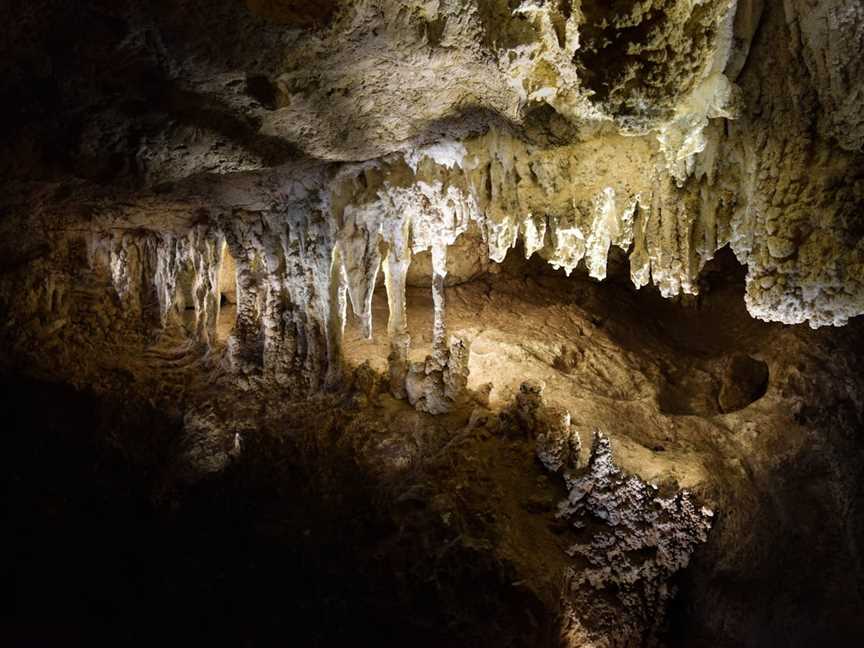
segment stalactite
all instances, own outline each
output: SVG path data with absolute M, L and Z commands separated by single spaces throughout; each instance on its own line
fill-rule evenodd
M 392 393 L 398 398 L 406 398 L 405 382 L 408 370 L 408 353 L 410 346 L 410 336 L 408 331 L 406 307 L 406 275 L 411 262 L 411 252 L 408 242 L 407 221 L 400 229 L 394 232 L 383 266 L 389 310 L 388 331 L 390 342 L 390 352 L 388 359 L 390 386 Z
M 283 314 L 286 330 L 293 334 L 294 339 L 290 346 L 294 357 L 284 359 L 297 373 L 308 381 L 311 388 L 316 389 L 322 378 L 325 366 L 324 358 L 323 321 L 318 313 L 313 270 L 314 237 L 307 225 L 309 216 L 306 212 L 289 212 L 282 217 L 285 222 L 284 230 L 280 230 L 279 237 L 285 264 L 284 290 L 286 298 L 290 305 L 287 312 Z
M 160 328 L 161 320 L 161 305 L 159 295 L 158 281 L 159 249 L 161 245 L 161 237 L 155 233 L 150 232 L 141 234 L 138 238 L 138 244 L 140 267 L 139 303 L 141 308 L 140 323 L 147 334 L 157 333 Z
M 645 206 L 641 202 L 636 205 L 633 217 L 633 248 L 630 254 L 630 268 L 631 280 L 637 289 L 646 286 L 650 280 L 650 260 L 647 249 L 647 234 L 652 215 L 651 205 Z
M 263 367 L 265 375 L 280 384 L 287 384 L 292 373 L 294 357 L 297 350 L 296 329 L 293 319 L 293 305 L 291 301 L 287 276 L 288 266 L 285 254 L 284 242 L 287 236 L 287 225 L 281 215 L 269 215 L 265 221 L 260 243 L 262 250 L 261 256 L 265 275 L 263 286 L 265 293 L 261 318 L 263 335 Z
M 309 303 L 310 297 L 305 275 L 302 239 L 297 221 L 288 219 L 279 233 L 280 246 L 285 263 L 284 274 L 284 290 L 287 307 L 283 314 L 283 324 L 287 335 L 291 336 L 290 347 L 283 359 L 285 366 L 297 370 L 302 369 L 309 355 L 309 335 L 307 311 L 301 306 Z
M 114 236 L 110 250 L 110 269 L 113 286 L 124 307 L 125 312 L 131 317 L 140 317 L 140 295 L 139 290 L 141 279 L 141 267 L 139 250 L 132 237 L 123 232 Z
M 173 235 L 166 235 L 160 239 L 157 249 L 156 267 L 154 281 L 159 307 L 159 316 L 160 328 L 164 328 L 168 323 L 168 319 L 176 300 L 178 272 L 183 259 L 184 253 L 182 242 Z
M 536 217 L 529 213 L 523 224 L 523 232 L 524 254 L 527 260 L 536 252 L 540 251 L 546 245 L 547 221 L 545 217 Z
M 575 206 L 573 212 L 565 217 L 553 217 L 550 222 L 550 236 L 551 242 L 550 253 L 546 258 L 555 269 L 563 269 L 568 276 L 578 265 L 585 254 L 585 236 L 582 229 L 576 221 L 576 211 Z
M 336 235 L 343 264 L 348 296 L 354 313 L 360 320 L 362 332 L 366 339 L 371 339 L 373 330 L 372 313 L 372 299 L 382 261 L 381 249 L 383 244 L 381 221 L 384 214 L 380 209 L 370 209 L 348 205 L 342 211 L 342 223 Z M 365 174 L 361 174 L 360 178 L 365 178 Z
M 237 313 L 235 326 L 228 342 L 229 354 L 236 367 L 246 370 L 253 370 L 263 364 L 263 355 L 262 306 L 266 296 L 266 288 L 262 283 L 261 256 L 263 249 L 261 238 L 261 224 L 259 219 L 244 219 L 245 213 L 239 212 L 231 214 L 231 219 L 223 219 L 220 223 L 229 250 L 236 263 L 237 273 Z
M 613 239 L 617 238 L 620 225 L 616 211 L 615 193 L 612 188 L 607 187 L 595 199 L 593 207 L 593 218 L 586 244 L 586 265 L 590 276 L 599 280 L 605 279 L 606 275 L 607 258 Z
M 341 380 L 342 370 L 341 346 L 345 320 L 347 282 L 341 249 L 331 223 L 318 211 L 305 206 L 301 209 L 286 208 L 255 220 L 255 226 L 231 223 L 236 248 L 244 248 L 240 241 L 248 241 L 254 258 L 245 270 L 238 259 L 238 277 L 246 286 L 247 312 L 252 313 L 254 300 L 256 324 L 247 330 L 257 332 L 257 343 L 246 347 L 262 362 L 265 374 L 277 376 L 279 382 L 285 383 L 292 374 L 305 380 L 311 390 L 317 390 L 322 384 L 335 385 Z M 238 325 L 241 299 L 238 294 Z
M 345 308 L 345 290 L 344 274 L 341 269 L 341 261 L 334 263 L 334 252 L 335 238 L 331 223 L 326 214 L 318 210 L 313 210 L 303 216 L 301 253 L 305 259 L 303 271 L 310 290 L 310 301 L 301 303 L 306 305 L 306 322 L 309 345 L 306 363 L 311 370 L 310 378 L 313 389 L 318 387 L 323 378 L 325 386 L 334 386 L 342 372 L 341 334 L 344 326 Z
M 342 368 L 342 342 L 347 312 L 347 288 L 348 284 L 342 254 L 341 247 L 337 245 L 333 248 L 331 260 L 329 282 L 329 289 L 326 320 L 327 368 L 325 386 L 334 386 L 340 381 Z
M 435 244 L 432 249 L 432 260 L 433 272 L 432 285 L 434 316 L 433 333 L 433 347 L 432 356 L 443 367 L 446 363 L 447 358 L 445 312 L 444 280 L 446 275 L 446 257 L 447 249 L 445 244 Z
M 135 327 L 150 335 L 158 333 L 165 327 L 169 312 L 173 305 L 177 273 L 177 248 L 173 237 L 146 230 L 129 230 L 116 233 L 109 243 L 108 263 L 114 288 L 123 305 L 125 315 Z M 95 261 L 95 255 L 89 251 L 87 255 Z
M 192 229 L 189 235 L 189 257 L 194 272 L 193 289 L 193 297 L 195 309 L 195 338 L 201 343 L 210 346 L 216 342 L 216 333 L 220 304 L 218 281 L 221 259 L 221 250 L 224 239 L 221 234 L 199 225 Z

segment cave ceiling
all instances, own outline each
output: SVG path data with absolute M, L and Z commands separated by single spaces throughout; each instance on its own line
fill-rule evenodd
M 716 251 L 727 244 L 747 269 L 747 305 L 754 317 L 787 323 L 840 324 L 862 311 L 860 152 L 864 130 L 859 116 L 861 12 L 856 3 L 824 3 L 814 12 L 803 2 L 768 11 L 757 1 L 520 2 L 405 2 L 307 3 L 283 2 L 160 3 L 40 3 L 6 8 L 6 22 L 21 26 L 4 46 L 5 118 L 6 210 L 26 197 L 70 228 L 99 228 L 99 218 L 120 227 L 182 230 L 206 217 L 215 222 L 237 211 L 271 219 L 297 210 L 321 212 L 334 240 L 345 236 L 346 222 L 387 239 L 385 220 L 428 218 L 407 212 L 431 201 L 460 204 L 460 217 L 478 223 L 494 260 L 523 238 L 527 249 L 568 270 L 583 262 L 593 277 L 602 278 L 610 244 L 629 253 L 633 283 L 655 283 L 667 296 L 698 292 L 697 276 Z M 431 244 L 412 240 L 415 250 Z

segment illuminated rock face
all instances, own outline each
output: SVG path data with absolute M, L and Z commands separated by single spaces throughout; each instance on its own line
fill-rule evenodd
M 656 494 L 643 471 L 687 483 L 730 507 L 759 491 L 748 454 L 770 456 L 755 430 L 763 423 L 776 442 L 787 409 L 814 426 L 831 419 L 798 392 L 858 411 L 861 406 L 845 365 L 815 389 L 798 363 L 810 340 L 827 359 L 828 337 L 798 338 L 785 365 L 774 339 L 767 360 L 756 342 L 720 358 L 640 344 L 656 322 L 634 319 L 610 337 L 597 332 L 608 315 L 566 312 L 576 294 L 560 288 L 561 311 L 538 312 L 528 280 L 505 325 L 483 309 L 495 296 L 458 292 L 460 286 L 493 281 L 511 263 L 535 278 L 560 269 L 572 281 L 619 279 L 622 265 L 632 287 L 693 305 L 712 281 L 704 271 L 724 247 L 746 268 L 744 302 L 751 316 L 769 322 L 841 327 L 864 311 L 864 12 L 857 0 L 366 0 L 182 0 L 166 3 L 41 0 L 4 9 L 4 22 L 17 27 L 0 48 L 0 94 L 6 96 L 0 154 L 0 308 L 5 320 L 0 368 L 27 366 L 100 391 L 123 387 L 173 404 L 210 392 L 210 379 L 233 393 L 237 430 L 257 419 L 244 408 L 347 392 L 374 429 L 387 415 L 371 406 L 390 396 L 423 427 L 464 418 L 512 423 L 570 495 L 559 514 L 570 532 L 588 519 L 596 535 L 570 544 L 567 561 L 584 561 L 570 581 L 570 644 L 615 645 L 613 624 L 584 627 L 578 619 L 595 590 L 622 594 L 613 610 L 590 608 L 625 624 L 627 637 L 655 635 L 672 595 L 667 583 L 705 539 L 710 518 L 689 495 Z M 209 406 L 184 417 L 202 472 L 218 473 L 241 451 L 240 436 Z M 530 367 L 575 401 L 546 406 L 534 420 L 535 391 L 527 387 L 514 413 L 490 414 L 492 389 Z M 604 438 L 598 436 L 589 463 L 579 467 L 579 449 L 595 431 L 577 428 L 586 421 L 617 436 L 619 469 Z M 829 460 L 843 499 L 858 481 L 851 468 Z M 732 546 L 742 514 L 717 532 L 715 555 Z M 149 354 L 170 354 L 172 370 L 150 376 Z M 429 316 L 422 327 L 409 324 L 421 287 Z M 122 370 L 106 374 L 100 355 L 120 351 Z M 558 337 L 523 343 L 507 337 L 556 329 Z M 705 336 L 736 334 L 720 315 Z M 680 435 L 685 438 L 674 461 L 657 458 Z M 361 366 L 345 341 L 374 350 Z M 565 311 L 577 325 L 556 328 Z M 622 514 L 622 524 L 596 522 Z M 466 323 L 466 304 L 478 312 Z
M 334 355 L 343 294 L 362 317 L 378 267 L 379 244 L 440 258 L 470 226 L 483 234 L 488 252 L 472 251 L 477 267 L 500 261 L 516 241 L 568 272 L 582 264 L 593 278 L 604 279 L 609 246 L 628 251 L 635 285 L 655 283 L 666 296 L 698 293 L 698 272 L 726 244 L 748 268 L 748 308 L 755 317 L 789 323 L 841 324 L 864 309 L 860 240 L 860 125 L 857 116 L 861 12 L 853 2 L 824 2 L 800 21 L 798 4 L 764 8 L 761 3 L 723 0 L 620 3 L 486 0 L 470 2 L 380 0 L 339 6 L 290 2 L 250 3 L 251 15 L 241 6 L 217 6 L 200 25 L 195 3 L 179 3 L 172 13 L 147 17 L 118 5 L 110 14 L 123 24 L 90 45 L 92 58 L 117 50 L 134 54 L 149 85 L 132 76 L 123 82 L 131 99 L 152 107 L 125 115 L 62 86 L 56 90 L 94 116 L 78 126 L 79 143 L 58 167 L 36 121 L 13 133 L 9 154 L 37 135 L 28 158 L 9 169 L 8 178 L 33 179 L 27 165 L 55 164 L 52 181 L 67 185 L 75 195 L 58 201 L 27 183 L 30 209 L 21 210 L 25 224 L 35 213 L 50 214 L 78 233 L 83 226 L 67 207 L 90 203 L 98 215 L 83 228 L 140 227 L 158 232 L 204 226 L 216 238 L 237 209 L 274 227 L 306 228 L 322 255 L 305 291 L 315 286 L 316 320 L 331 322 L 331 332 L 321 335 Z M 154 35 L 156 47 L 123 36 L 137 30 Z M 111 66 L 103 75 L 119 82 L 129 70 Z M 102 184 L 70 183 L 68 170 Z M 172 89 L 154 94 L 149 88 L 160 79 Z M 278 292 L 271 277 L 255 290 Z M 9 75 L 10 90 L 28 70 Z M 105 181 L 128 188 L 106 192 Z M 307 227 L 296 218 L 322 221 Z

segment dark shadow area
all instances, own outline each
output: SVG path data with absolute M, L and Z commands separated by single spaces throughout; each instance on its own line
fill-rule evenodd
M 289 27 L 318 28 L 328 25 L 336 13 L 339 4 L 337 0 L 246 0 L 245 4 L 251 12 L 277 24 Z
M 179 156 L 183 152 L 172 148 L 177 127 L 190 126 L 207 131 L 260 157 L 266 167 L 297 157 L 297 148 L 281 140 L 259 134 L 254 109 L 238 117 L 236 105 L 227 105 L 245 91 L 267 110 L 276 107 L 276 89 L 269 80 L 278 68 L 283 27 L 272 25 L 235 0 L 138 3 L 132 0 L 102 1 L 41 0 L 29 4 L 5 3 L 0 15 L 10 37 L 0 43 L 0 95 L 9 98 L 0 108 L 4 129 L 0 135 L 1 169 L 7 178 L 47 179 L 70 174 L 100 183 L 126 182 L 135 187 L 145 172 L 141 151 L 151 150 L 161 156 Z M 221 76 L 237 77 L 202 93 L 188 83 L 189 76 Z M 317 16 L 321 9 L 306 3 Z
M 217 133 L 234 142 L 262 158 L 265 166 L 277 166 L 300 156 L 298 149 L 292 144 L 280 138 L 259 133 L 260 124 L 255 119 L 239 116 L 218 97 L 187 91 L 177 87 L 166 80 L 165 86 L 157 97 L 157 106 L 180 122 Z M 247 79 L 247 90 L 258 93 L 254 97 L 266 107 L 275 105 L 275 89 L 271 89 L 272 95 L 268 95 L 262 84 L 269 82 L 264 77 L 252 77 L 252 87 Z
M 261 75 L 252 75 L 247 77 L 246 82 L 246 93 L 255 99 L 265 108 L 269 110 L 275 110 L 277 107 L 278 90 L 275 85 L 268 77 Z
M 728 363 L 718 398 L 721 411 L 725 413 L 740 410 L 763 397 L 767 391 L 769 380 L 769 370 L 766 362 L 741 354 L 732 357 Z
M 3 575 L 12 597 L 0 620 L 3 645 L 147 645 L 188 640 L 219 645 L 374 646 L 543 646 L 542 626 L 550 627 L 549 613 L 529 594 L 511 586 L 510 578 L 484 550 L 445 550 L 450 543 L 437 515 L 418 502 L 388 502 L 339 439 L 336 429 L 323 433 L 299 431 L 291 440 L 262 433 L 246 439 L 242 455 L 223 472 L 190 485 L 166 490 L 164 481 L 178 447 L 181 423 L 145 406 L 98 397 L 59 385 L 19 380 L 4 382 L 0 409 L 5 425 L 3 462 L 7 496 L 3 527 L 10 544 L 4 554 Z
M 714 541 L 700 547 L 694 555 L 690 568 L 681 574 L 679 593 L 670 611 L 668 641 L 671 648 L 712 648 L 730 645 L 776 648 L 820 646 L 842 648 L 864 645 L 864 567 L 861 550 L 864 539 L 864 426 L 861 407 L 841 398 L 827 399 L 822 406 L 806 408 L 796 419 L 809 427 L 809 442 L 800 453 L 777 457 L 775 462 L 754 461 L 747 464 L 748 479 L 759 494 L 755 497 L 730 483 L 724 506 L 711 533 Z

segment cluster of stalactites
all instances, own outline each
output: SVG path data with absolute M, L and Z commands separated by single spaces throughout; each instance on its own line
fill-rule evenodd
M 536 253 L 568 274 L 581 263 L 596 280 L 606 277 L 608 255 L 613 245 L 630 252 L 632 280 L 639 287 L 653 280 L 666 295 L 695 291 L 695 277 L 708 256 L 697 251 L 715 248 L 693 242 L 692 206 L 677 199 L 670 181 L 659 185 L 645 197 L 621 187 L 603 186 L 587 199 L 574 197 L 551 212 L 533 213 L 531 203 L 551 194 L 554 183 L 536 164 L 531 173 L 517 171 L 516 153 L 501 144 L 488 164 L 466 163 L 464 149 L 454 146 L 444 159 L 417 158 L 407 182 L 389 182 L 390 174 L 397 179 L 398 166 L 374 165 L 341 172 L 327 190 L 310 199 L 288 201 L 280 211 L 260 212 L 235 209 L 182 235 L 130 229 L 98 241 L 96 248 L 105 250 L 114 287 L 127 309 L 155 327 L 165 327 L 173 313 L 195 306 L 194 338 L 213 346 L 220 304 L 219 278 L 223 255 L 229 252 L 236 264 L 236 322 L 228 343 L 228 357 L 236 370 L 263 370 L 265 377 L 281 384 L 298 375 L 306 378 L 313 389 L 338 383 L 342 375 L 342 340 L 349 304 L 368 339 L 373 334 L 372 297 L 382 268 L 389 307 L 389 376 L 392 393 L 427 411 L 446 411 L 455 400 L 466 375 L 468 350 L 463 341 L 448 339 L 445 323 L 445 283 L 448 249 L 473 223 L 484 236 L 487 258 L 500 263 L 521 238 L 526 258 Z M 411 364 L 405 292 L 412 257 L 423 250 L 431 252 L 434 317 L 432 353 L 425 362 Z
M 344 293 L 335 277 L 342 271 L 334 265 L 334 248 L 328 224 L 320 213 L 296 211 L 278 214 L 234 213 L 219 220 L 219 227 L 224 235 L 227 248 L 236 263 L 237 313 L 234 329 L 228 341 L 228 356 L 237 371 L 262 370 L 265 378 L 279 384 L 286 384 L 296 376 L 305 377 L 314 390 L 324 383 L 336 383 L 341 372 L 341 339 L 344 321 Z
M 432 413 L 445 413 L 460 396 L 467 382 L 468 348 L 462 340 L 448 341 L 446 333 L 444 283 L 447 272 L 447 250 L 478 216 L 475 203 L 452 186 L 444 187 L 442 183 L 418 182 L 410 188 L 388 188 L 378 194 L 379 200 L 361 206 L 347 205 L 342 214 L 341 225 L 335 233 L 334 261 L 337 271 L 332 275 L 346 293 L 367 337 L 372 335 L 372 297 L 379 270 L 383 267 L 389 310 L 387 330 L 390 341 L 390 352 L 388 358 L 391 391 L 397 398 L 406 398 L 418 409 Z M 406 295 L 407 274 L 414 254 L 429 249 L 432 259 L 432 290 L 434 314 L 432 353 L 424 362 L 409 364 L 410 338 L 407 320 Z M 344 309 L 342 301 L 332 305 Z M 344 313 L 340 321 L 344 327 Z
M 444 283 L 447 251 L 475 215 L 458 193 L 444 189 L 439 185 L 388 193 L 385 207 L 372 210 L 346 208 L 340 226 L 321 211 L 302 209 L 267 214 L 235 211 L 215 220 L 210 226 L 197 226 L 183 235 L 144 230 L 119 230 L 108 236 L 93 235 L 90 239 L 91 264 L 104 266 L 129 319 L 140 319 L 152 333 L 176 321 L 186 327 L 192 338 L 211 348 L 215 343 L 220 306 L 220 275 L 226 253 L 232 257 L 236 270 L 236 320 L 227 344 L 229 362 L 238 371 L 263 371 L 264 377 L 285 384 L 294 376 L 304 376 L 312 389 L 338 383 L 342 375 L 342 341 L 349 302 L 368 338 L 372 335 L 372 296 L 382 267 L 391 312 L 387 328 L 391 343 L 390 366 L 393 393 L 432 413 L 445 412 L 463 390 L 467 379 L 467 346 L 459 340 L 448 340 L 444 320 Z M 434 338 L 432 355 L 422 367 L 408 365 L 410 342 L 406 312 L 406 278 L 413 254 L 430 249 L 433 261 Z M 194 324 L 181 315 L 194 309 Z
M 214 342 L 220 304 L 218 281 L 223 249 L 221 236 L 205 228 L 197 227 L 185 235 L 166 234 L 149 230 L 117 230 L 107 236 L 94 233 L 88 237 L 88 258 L 91 268 L 103 268 L 107 270 L 124 311 L 131 320 L 141 322 L 148 332 L 165 328 L 172 319 L 180 320 L 180 314 L 187 310 L 194 310 L 194 320 L 190 331 L 195 340 L 207 346 Z
M 448 385 L 449 376 L 467 375 L 467 348 L 462 340 L 447 340 L 444 289 L 448 248 L 475 222 L 484 239 L 488 258 L 500 263 L 521 238 L 526 258 L 536 253 L 568 274 L 583 263 L 592 278 L 605 279 L 611 245 L 630 253 L 632 281 L 638 288 L 653 280 L 665 296 L 697 292 L 696 276 L 719 244 L 716 226 L 704 231 L 693 227 L 697 206 L 682 200 L 670 177 L 664 178 L 643 195 L 607 185 L 596 192 L 591 200 L 574 200 L 564 214 L 534 214 L 523 204 L 531 192 L 513 188 L 532 174 L 516 174 L 514 165 L 497 153 L 488 165 L 465 162 L 466 151 L 455 144 L 442 153 L 438 148 L 430 157 L 413 159 L 411 183 L 389 184 L 386 168 L 379 169 L 384 179 L 372 193 L 366 169 L 353 178 L 343 173 L 341 191 L 363 200 L 343 200 L 340 209 L 334 211 L 330 310 L 342 327 L 348 300 L 368 337 L 372 334 L 371 301 L 379 270 L 383 266 L 389 309 L 389 376 L 392 393 L 409 399 L 417 408 L 435 413 L 449 410 L 459 389 Z M 434 319 L 432 353 L 424 362 L 408 362 L 411 340 L 407 324 L 405 292 L 407 275 L 414 253 L 431 251 Z M 544 193 L 549 187 L 534 188 Z

